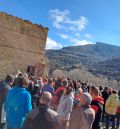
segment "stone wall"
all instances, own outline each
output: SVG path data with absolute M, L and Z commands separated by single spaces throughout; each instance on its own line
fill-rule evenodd
M 38 76 L 42 75 L 43 74 L 46 61 L 45 60 L 45 48 L 48 30 L 48 28 L 45 28 L 40 25 L 32 24 L 31 22 L 27 21 L 21 19 L 4 13 L 0 13 L 0 79 L 4 77 L 5 77 L 5 75 L 9 73 L 13 73 L 13 74 L 17 72 L 17 69 L 21 70 L 22 72 L 26 72 L 28 64 L 29 65 L 37 67 L 38 67 L 36 72 Z M 42 71 L 43 72 L 38 72 L 38 71 Z M 41 67 L 38 66 L 43 66 Z

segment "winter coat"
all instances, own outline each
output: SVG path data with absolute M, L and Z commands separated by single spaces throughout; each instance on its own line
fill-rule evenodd
M 45 84 L 43 87 L 42 92 L 49 92 L 53 95 L 54 94 L 54 90 L 53 86 L 49 84 Z
M 69 121 L 70 125 L 69 123 L 69 128 L 67 129 L 92 129 L 92 124 L 95 118 L 95 113 L 93 109 L 89 106 L 85 105 L 86 106 L 82 106 L 78 109 L 73 111 L 71 114 L 70 123 Z
M 54 100 L 55 105 L 58 105 L 61 97 L 65 88 L 62 86 L 58 88 L 55 92 L 53 98 L 53 102 Z
M 120 114 L 120 104 L 119 107 L 117 109 L 117 113 Z M 120 95 L 119 97 L 119 102 L 120 100 Z
M 23 125 L 22 129 L 61 129 L 61 127 L 58 121 L 57 117 L 57 113 L 49 108 L 45 105 L 44 104 L 40 104 L 39 108 L 36 108 L 31 111 L 28 115 Z
M 119 98 L 117 94 L 113 94 L 111 95 L 110 95 L 106 102 L 105 109 L 106 113 L 108 113 L 110 115 L 116 115 L 117 108 L 120 106 L 120 102 Z
M 102 115 L 103 111 L 103 107 L 104 101 L 102 97 L 98 96 L 94 98 L 91 103 L 91 106 L 95 112 L 95 119 L 92 126 L 92 129 L 99 129 L 100 128 L 102 123 L 101 122 Z
M 60 98 L 59 104 L 57 110 L 58 115 L 59 119 L 68 120 L 69 120 L 70 116 L 71 111 L 72 113 L 73 101 L 73 97 L 74 99 L 73 95 L 74 96 L 72 93 L 68 95 L 62 95 L 61 100 Z
M 120 105 L 117 109 L 117 113 L 120 114 Z
M 102 96 L 104 100 L 104 104 L 105 104 L 107 99 L 108 99 L 109 95 L 110 94 L 106 91 L 103 91 L 102 94 Z
M 8 92 L 8 95 L 5 102 L 5 107 L 6 115 L 7 125 L 8 127 L 13 129 L 17 129 L 21 128 L 25 119 L 25 118 L 30 110 L 32 109 L 31 102 L 31 97 L 30 93 L 24 88 L 16 87 L 12 89 Z
M 11 88 L 11 85 L 5 82 L 6 81 L 1 81 L 0 84 L 0 123 L 1 123 L 2 109 L 3 105 L 5 101 L 6 96 L 8 92 Z

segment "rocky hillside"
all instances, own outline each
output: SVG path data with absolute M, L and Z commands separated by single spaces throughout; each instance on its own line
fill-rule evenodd
M 116 80 L 120 81 L 120 57 L 116 57 L 118 58 L 114 58 L 110 60 L 102 61 L 104 62 L 99 62 L 93 65 L 89 70 L 91 72 L 96 75 L 103 75 L 107 77 L 109 79 L 113 79 L 114 78 Z
M 77 65 L 78 66 L 82 65 L 83 66 L 85 67 L 95 74 L 98 74 L 107 75 L 106 72 L 102 72 L 106 70 L 106 66 L 102 65 L 102 64 L 106 63 L 105 64 L 110 61 L 111 61 L 114 57 L 116 61 L 118 59 L 115 57 L 120 57 L 120 47 L 118 46 L 111 45 L 103 43 L 98 42 L 95 44 L 93 44 L 81 46 L 76 46 L 66 47 L 59 50 L 46 50 L 46 55 L 50 64 L 50 72 L 57 68 L 70 68 Z M 112 76 L 114 76 L 115 75 L 111 73 L 114 71 L 110 71 Z M 97 71 L 98 67 L 100 69 Z M 120 70 L 120 69 L 117 69 L 117 71 Z M 101 65 L 98 65 L 99 64 Z M 111 66 L 112 68 L 112 65 Z M 109 69 L 108 70 L 109 72 Z

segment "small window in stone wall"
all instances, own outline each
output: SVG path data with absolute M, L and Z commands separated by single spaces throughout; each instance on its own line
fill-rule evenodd
M 30 64 L 27 68 L 27 73 L 30 75 L 34 76 L 35 74 L 36 67 L 31 65 Z

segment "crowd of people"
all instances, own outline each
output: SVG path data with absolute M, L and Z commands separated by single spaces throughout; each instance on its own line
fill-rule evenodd
M 120 117 L 120 90 L 116 90 L 106 86 L 104 87 L 93 84 L 88 84 L 84 83 L 79 80 L 73 80 L 69 78 L 64 77 L 60 78 L 52 77 L 47 76 L 43 78 L 41 77 L 36 78 L 31 76 L 27 74 L 18 73 L 15 77 L 10 74 L 6 76 L 5 80 L 0 80 L 0 129 L 103 129 L 101 128 L 108 129 L 119 129 Z

